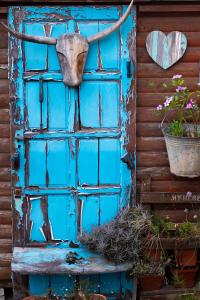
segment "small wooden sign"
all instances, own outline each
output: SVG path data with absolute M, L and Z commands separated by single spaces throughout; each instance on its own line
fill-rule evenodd
M 143 204 L 196 204 L 200 205 L 200 193 L 191 193 L 190 195 L 190 192 L 186 193 L 182 193 L 164 192 L 140 192 L 142 193 L 138 193 L 137 196 L 138 202 L 142 203 Z
M 181 59 L 185 52 L 187 47 L 187 40 L 186 36 L 182 32 L 176 31 L 171 32 L 167 35 L 166 35 L 161 31 L 153 31 L 148 34 L 148 35 L 146 39 L 146 48 L 150 56 L 158 65 L 164 69 L 168 69 L 169 68 L 173 65 L 179 60 Z

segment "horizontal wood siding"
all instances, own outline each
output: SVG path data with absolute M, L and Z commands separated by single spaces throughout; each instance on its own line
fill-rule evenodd
M 195 179 L 189 180 L 176 177 L 170 174 L 165 145 L 159 126 L 160 118 L 154 115 L 154 110 L 155 106 L 160 103 L 166 94 L 162 86 L 162 81 L 168 81 L 173 74 L 180 73 L 186 77 L 189 85 L 194 87 L 199 80 L 200 54 L 200 34 L 199 17 L 200 5 L 196 4 L 195 9 L 194 6 L 186 4 L 176 5 L 156 5 L 138 5 L 137 60 L 137 164 L 137 171 L 138 187 L 140 188 L 142 179 L 150 174 L 152 179 L 151 188 L 152 191 L 168 192 L 176 192 L 199 191 L 200 179 Z M 10 192 L 11 183 L 10 180 L 10 140 L 9 117 L 9 98 L 8 94 L 9 88 L 7 76 L 7 34 L 0 26 L 0 286 L 5 286 L 9 283 L 10 275 L 11 239 L 12 232 L 11 217 Z M 181 61 L 167 71 L 163 70 L 153 63 L 146 51 L 145 46 L 146 37 L 149 32 L 156 29 L 166 32 L 177 30 L 185 32 L 188 40 L 188 49 Z M 0 19 L 6 21 L 6 8 L 0 8 Z M 12 2 L 7 0 L 7 5 Z M 181 9 L 181 13 L 175 13 Z M 22 3 L 28 2 L 26 1 L 19 1 Z
M 182 11 L 178 13 L 180 5 L 141 5 L 138 7 L 137 40 L 137 131 L 137 168 L 138 190 L 140 190 L 142 180 L 148 176 L 151 176 L 151 191 L 156 192 L 185 192 L 189 191 L 198 192 L 200 185 L 200 179 L 190 179 L 173 176 L 169 170 L 169 165 L 165 145 L 159 125 L 161 118 L 155 115 L 155 108 L 158 104 L 163 102 L 165 96 L 169 94 L 162 86 L 163 82 L 169 82 L 171 77 L 175 74 L 182 74 L 186 78 L 186 82 L 190 87 L 195 89 L 198 81 L 199 83 L 200 57 L 200 38 L 199 13 L 200 5 L 195 5 L 196 13 L 191 6 L 181 5 Z M 180 61 L 168 70 L 163 70 L 155 63 L 151 59 L 146 50 L 145 45 L 147 34 L 154 30 L 160 30 L 166 33 L 177 30 L 186 34 L 188 41 L 188 47 L 184 56 Z
M 0 286 L 6 287 L 11 284 L 10 273 L 10 265 L 12 245 L 12 224 L 11 201 L 11 195 L 10 191 L 11 187 L 10 168 L 10 140 L 9 107 L 9 82 L 7 78 L 8 76 L 8 54 L 7 56 L 8 48 L 8 44 L 7 33 L 0 25 Z M 0 19 L 7 23 L 6 8 L 0 8 Z

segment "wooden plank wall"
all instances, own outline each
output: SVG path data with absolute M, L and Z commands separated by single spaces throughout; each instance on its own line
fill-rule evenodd
M 178 178 L 170 174 L 164 141 L 159 126 L 159 118 L 154 115 L 154 107 L 161 102 L 165 95 L 165 91 L 162 87 L 163 80 L 167 81 L 173 74 L 180 73 L 187 77 L 187 82 L 193 86 L 199 81 L 200 55 L 200 34 L 199 17 L 200 5 L 196 4 L 195 6 L 181 5 L 138 5 L 138 12 L 137 53 L 137 127 L 137 170 L 138 186 L 140 190 L 141 180 L 145 177 L 151 175 L 152 180 L 151 187 L 152 191 L 169 192 L 176 192 L 199 191 L 200 179 L 195 179 L 189 180 Z M 9 270 L 11 253 L 11 218 L 10 195 L 10 158 L 9 151 L 10 147 L 9 110 L 8 84 L 7 75 L 7 34 L 0 26 L 0 286 L 5 286 L 9 284 L 10 274 Z M 160 69 L 156 64 L 152 62 L 145 49 L 145 40 L 148 32 L 157 29 L 167 32 L 178 30 L 185 32 L 188 39 L 188 48 L 186 53 L 182 60 L 173 67 L 167 71 Z M 0 8 L 0 20 L 7 20 L 6 8 Z
M 191 87 L 196 88 L 196 83 L 199 82 L 200 58 L 200 28 L 199 23 L 200 19 L 199 15 L 200 5 L 191 6 L 192 5 L 185 5 L 139 5 L 138 13 L 137 48 L 137 126 L 137 169 L 138 191 L 140 191 L 142 180 L 146 177 L 151 176 L 151 192 L 185 192 L 190 191 L 195 192 L 200 192 L 200 179 L 187 179 L 174 176 L 170 174 L 167 154 L 161 131 L 159 128 L 160 117 L 155 115 L 155 107 L 164 100 L 164 96 L 168 95 L 162 85 L 163 82 L 169 82 L 169 79 L 175 74 L 183 74 L 186 79 L 187 84 Z M 188 40 L 188 47 L 184 56 L 176 65 L 167 70 L 163 70 L 153 62 L 146 51 L 145 44 L 147 34 L 154 30 L 160 30 L 166 33 L 177 30 L 185 33 Z M 179 6 L 181 7 L 181 12 L 177 13 L 179 11 Z
M 7 34 L 0 25 L 0 286 L 6 287 L 6 286 L 10 285 L 10 270 L 11 248 L 11 225 L 12 227 L 10 191 L 11 186 L 10 173 L 10 136 L 9 113 L 9 87 L 7 66 L 8 62 L 7 49 L 8 47 Z M 7 17 L 7 8 L 0 8 L 0 20 L 6 21 Z

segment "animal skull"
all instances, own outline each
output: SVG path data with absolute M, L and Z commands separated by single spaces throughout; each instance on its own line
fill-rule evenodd
M 40 43 L 52 45 L 56 45 L 56 49 L 58 54 L 59 59 L 63 76 L 63 82 L 69 86 L 74 87 L 79 86 L 82 81 L 84 67 L 86 60 L 89 47 L 89 43 L 103 38 L 110 34 L 118 29 L 128 16 L 131 10 L 134 0 L 132 0 L 123 16 L 112 26 L 92 36 L 87 39 L 81 35 L 76 33 L 72 34 L 66 34 L 62 35 L 58 38 L 51 38 L 47 37 L 33 36 L 17 32 L 12 29 L 3 23 L 1 23 L 8 31 L 11 34 L 20 39 L 36 43 Z
M 86 38 L 79 34 L 73 34 L 71 35 L 64 35 L 62 36 L 57 40 L 56 47 L 60 63 L 63 76 L 63 81 L 70 86 L 77 86 L 81 83 L 83 71 L 89 47 Z

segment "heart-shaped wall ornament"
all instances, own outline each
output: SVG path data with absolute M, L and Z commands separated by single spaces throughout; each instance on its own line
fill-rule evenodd
M 184 54 L 186 50 L 187 46 L 187 40 L 186 36 L 182 32 L 176 31 L 171 32 L 167 35 L 166 35 L 161 31 L 153 31 L 148 34 L 148 35 L 146 39 L 146 48 L 150 56 L 158 65 L 164 69 L 168 69 L 169 68 L 177 62 Z

